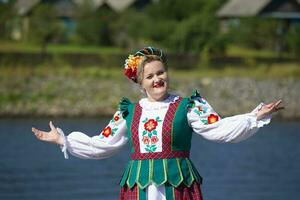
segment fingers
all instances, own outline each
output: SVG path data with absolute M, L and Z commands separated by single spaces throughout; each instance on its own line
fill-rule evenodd
M 51 120 L 49 123 L 49 125 L 51 129 L 51 131 L 56 130 L 55 126 L 53 124 Z
M 32 131 L 38 139 L 42 140 L 43 138 L 43 133 L 39 130 L 33 127 L 32 126 Z
M 278 100 L 275 104 L 275 107 L 278 107 L 282 102 L 282 100 Z

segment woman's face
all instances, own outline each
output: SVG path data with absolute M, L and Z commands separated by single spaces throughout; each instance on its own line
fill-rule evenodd
M 144 67 L 141 85 L 145 90 L 149 101 L 161 101 L 168 97 L 168 74 L 162 62 L 157 60 L 155 60 L 145 64 Z

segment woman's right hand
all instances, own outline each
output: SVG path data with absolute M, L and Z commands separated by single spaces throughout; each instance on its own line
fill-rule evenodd
M 57 130 L 55 126 L 53 124 L 51 120 L 49 123 L 49 125 L 51 130 L 48 132 L 37 129 L 33 127 L 32 126 L 32 131 L 39 140 L 43 141 L 57 144 L 62 145 L 64 144 L 64 139 Z

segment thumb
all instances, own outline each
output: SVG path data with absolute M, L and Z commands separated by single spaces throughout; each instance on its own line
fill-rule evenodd
M 51 129 L 51 131 L 55 130 L 56 129 L 51 120 L 49 123 L 49 125 Z

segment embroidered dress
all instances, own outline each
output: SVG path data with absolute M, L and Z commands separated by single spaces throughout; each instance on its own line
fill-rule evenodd
M 171 95 L 165 100 L 161 102 L 149 102 L 146 98 L 141 100 L 136 104 L 131 103 L 128 99 L 123 98 L 120 103 L 119 109 L 109 123 L 98 136 L 90 137 L 80 132 L 73 132 L 65 137 L 65 143 L 62 149 L 67 159 L 67 151 L 80 158 L 101 159 L 112 156 L 129 141 L 131 150 L 130 153 L 130 160 L 124 172 L 120 182 L 121 187 L 120 199 L 149 199 L 147 200 L 197 199 L 202 200 L 202 196 L 200 186 L 202 179 L 189 157 L 190 153 L 191 141 L 193 133 L 199 134 L 207 139 L 219 142 L 238 142 L 244 140 L 253 135 L 259 128 L 270 122 L 270 117 L 261 120 L 257 120 L 256 113 L 262 104 L 249 113 L 221 119 L 218 114 L 214 111 L 207 101 L 201 97 L 196 90 L 191 97 L 187 98 Z M 58 131 L 63 135 L 62 129 Z

